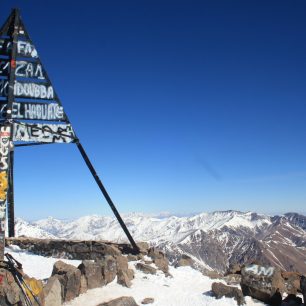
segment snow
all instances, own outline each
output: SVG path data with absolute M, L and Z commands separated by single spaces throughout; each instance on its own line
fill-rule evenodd
M 136 262 L 130 262 L 129 267 L 135 270 L 135 278 L 132 282 L 132 288 L 127 288 L 117 284 L 116 279 L 111 283 L 103 287 L 89 290 L 72 301 L 64 305 L 67 306 L 93 306 L 123 296 L 132 296 L 139 305 L 145 297 L 152 297 L 156 301 L 150 305 L 159 306 L 202 306 L 206 305 L 215 306 L 235 306 L 238 304 L 233 299 L 225 298 L 217 300 L 210 295 L 211 286 L 213 282 L 219 280 L 213 280 L 203 275 L 190 267 L 183 267 L 175 268 L 171 266 L 169 271 L 173 277 L 167 277 L 160 271 L 155 275 L 149 275 L 135 269 Z M 6 249 L 14 258 L 22 263 L 24 271 L 27 275 L 40 279 L 46 279 L 51 275 L 53 264 L 59 259 L 35 255 L 22 250 L 16 246 L 11 246 Z M 246 300 L 247 306 L 264 305 L 253 300 L 247 296 Z M 77 266 L 81 263 L 77 260 L 72 260 L 60 259 L 65 262 Z
M 52 272 L 53 266 L 56 261 L 61 260 L 66 263 L 68 263 L 77 267 L 82 262 L 79 260 L 71 260 L 54 258 L 50 257 L 46 257 L 32 254 L 21 249 L 17 246 L 13 245 L 5 248 L 5 252 L 9 253 L 18 261 L 22 264 L 24 272 L 28 275 L 35 278 L 40 279 L 45 279 L 50 277 Z

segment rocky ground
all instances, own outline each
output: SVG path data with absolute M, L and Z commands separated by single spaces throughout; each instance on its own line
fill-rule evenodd
M 209 271 L 209 278 L 215 278 L 214 282 L 210 280 L 210 289 L 206 290 L 208 277 L 190 268 L 195 265 L 194 260 L 184 254 L 175 264 L 176 268 L 169 265 L 169 261 L 163 252 L 144 243 L 139 245 L 141 250 L 140 254 L 134 254 L 129 246 L 109 243 L 97 242 L 93 243 L 76 241 L 64 241 L 62 247 L 70 251 L 65 253 L 66 256 L 79 254 L 79 261 L 55 261 L 51 274 L 42 280 L 27 276 L 20 268 L 20 272 L 25 282 L 37 296 L 43 306 L 59 306 L 64 304 L 68 306 L 90 305 L 95 306 L 111 306 L 148 304 L 161 305 L 190 305 L 194 306 L 203 305 L 253 305 L 257 304 L 250 297 L 271 305 L 302 305 L 302 293 L 306 298 L 306 282 L 304 277 L 297 272 L 289 272 L 282 270 L 277 267 L 264 265 L 258 262 L 251 262 L 245 265 L 232 265 L 224 275 Z M 3 264 L 0 268 L 0 306 L 14 305 L 15 306 L 26 305 L 23 292 L 11 272 Z M 38 249 L 51 253 L 59 250 L 52 241 L 40 241 L 36 245 L 36 252 Z M 137 294 L 147 287 L 148 296 L 141 297 Z M 20 245 L 29 246 L 29 238 L 22 238 Z M 108 291 L 109 297 L 107 301 L 101 302 L 101 296 L 107 296 Z M 110 294 L 116 291 L 122 292 L 123 297 Z M 187 290 L 184 295 L 179 291 Z M 92 254 L 88 252 L 88 248 L 92 250 Z M 152 294 L 159 290 L 157 295 Z M 91 300 L 91 304 L 85 301 Z M 192 296 L 197 294 L 196 299 Z M 30 297 L 35 305 L 34 299 Z

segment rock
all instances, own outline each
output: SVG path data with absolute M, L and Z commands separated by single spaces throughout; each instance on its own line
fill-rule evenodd
M 305 306 L 306 304 L 306 278 L 303 274 L 303 276 L 301 276 L 300 286 L 302 294 L 303 294 L 304 304 Z
M 285 292 L 285 285 L 284 280 L 281 275 L 281 271 L 278 269 L 273 267 L 269 267 L 253 264 L 244 267 L 241 271 L 242 278 L 241 279 L 241 287 L 242 291 L 245 296 L 250 296 L 259 300 L 265 303 L 268 303 L 277 291 L 277 288 L 281 294 Z
M 61 285 L 57 277 L 53 276 L 48 279 L 47 283 L 43 289 L 45 297 L 45 306 L 61 306 L 62 304 L 62 300 Z
M 225 274 L 225 275 L 232 274 L 241 274 L 241 265 L 236 263 L 237 264 L 230 264 L 228 269 L 226 273 Z
M 67 281 L 64 293 L 64 301 L 67 302 L 75 298 L 80 295 L 81 279 L 81 272 L 79 269 L 75 268 L 74 270 L 68 271 L 66 275 Z
M 154 303 L 154 298 L 146 298 L 142 300 L 141 304 L 149 304 Z
M 142 263 L 137 263 L 136 265 L 136 269 L 137 269 L 147 274 L 156 274 L 156 272 L 157 270 L 153 267 L 146 265 Z
M 144 255 L 148 254 L 149 249 L 150 247 L 148 243 L 146 242 L 138 242 L 137 245 L 141 254 L 146 254 Z
M 239 274 L 230 274 L 226 275 L 226 276 L 222 278 L 228 285 L 239 285 L 241 282 L 241 275 Z
M 245 304 L 245 300 L 241 290 L 236 287 L 232 287 L 224 285 L 224 284 L 219 282 L 219 283 L 214 282 L 212 285 L 212 289 L 213 297 L 214 295 L 217 299 L 221 299 L 223 297 L 234 298 L 236 301 L 238 305 L 243 305 Z
M 103 276 L 105 285 L 111 282 L 115 279 L 117 272 L 117 263 L 116 259 L 112 256 L 108 256 L 110 255 L 106 256 L 102 259 L 98 261 L 97 261 L 100 265 L 101 266 L 102 276 Z
M 186 266 L 190 266 L 192 267 L 194 263 L 193 259 L 185 254 L 183 254 L 175 266 L 175 267 Z
M 79 268 L 82 274 L 86 277 L 87 283 L 87 288 L 90 289 L 101 287 L 104 283 L 104 279 L 103 279 L 101 266 L 99 263 L 90 261 L 88 260 L 84 260 L 79 266 Z
M 154 247 L 149 249 L 148 256 L 151 257 L 154 263 L 158 268 L 159 269 L 165 273 L 167 273 L 169 269 L 169 262 L 164 253 L 156 248 L 155 249 Z
M 282 301 L 285 303 L 289 305 L 302 305 L 303 302 L 301 298 L 296 296 L 295 294 L 290 294 Z
M 116 299 L 115 299 L 108 302 L 103 303 L 96 306 L 138 306 L 136 302 L 133 297 L 121 297 Z
M 128 269 L 126 272 L 129 279 L 132 280 L 134 279 L 134 270 L 132 269 Z
M 121 256 L 116 256 L 117 268 L 117 270 L 122 270 L 126 271 L 128 268 L 128 261 L 127 257 L 120 255 Z
M 138 260 L 138 256 L 136 255 L 128 254 L 127 258 L 129 262 L 130 261 L 137 261 Z
M 53 267 L 52 276 L 56 274 L 61 275 L 65 274 L 69 271 L 75 270 L 77 268 L 74 266 L 69 264 L 63 263 L 65 262 L 58 260 L 60 261 L 55 262 L 54 266 Z
M 215 271 L 202 271 L 202 274 L 209 277 L 209 278 L 214 279 L 221 279 L 223 276 L 217 272 Z
M 287 294 L 292 294 L 296 295 L 298 291 L 302 290 L 300 288 L 301 276 L 299 273 L 295 272 L 284 272 L 284 270 L 281 274 L 285 281 L 285 290 Z
M 117 273 L 117 283 L 123 286 L 130 288 L 132 284 L 130 279 L 129 278 L 128 274 L 123 270 L 119 270 Z
M 80 284 L 80 290 L 79 294 L 82 294 L 86 292 L 87 290 L 87 281 L 85 275 L 81 275 Z

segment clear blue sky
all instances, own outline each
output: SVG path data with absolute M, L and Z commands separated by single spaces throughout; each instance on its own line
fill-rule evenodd
M 40 1 L 28 0 L 24 1 L 2 1 L 0 15 L 2 24 L 14 5 L 20 6 L 23 19 L 74 127 L 120 212 L 138 211 L 183 213 L 231 209 L 256 211 L 266 213 L 280 213 L 290 211 L 306 213 L 306 0 L 267 1 L 263 0 L 159 1 Z M 74 145 L 48 145 L 34 148 L 17 148 L 15 169 L 16 215 L 28 219 L 35 219 L 51 215 L 62 218 L 71 218 L 88 214 L 112 214 L 106 204 Z

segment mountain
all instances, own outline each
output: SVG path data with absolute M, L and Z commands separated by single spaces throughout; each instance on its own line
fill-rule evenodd
M 189 217 L 164 216 L 158 217 L 137 213 L 122 215 L 132 235 L 136 241 L 146 241 L 153 245 L 162 248 L 168 255 L 171 261 L 175 262 L 182 254 L 186 254 L 193 258 L 199 269 L 214 270 L 223 273 L 231 263 L 243 263 L 253 260 L 279 267 L 288 271 L 297 270 L 302 273 L 306 273 L 306 216 L 294 213 L 289 213 L 282 216 L 269 216 L 250 212 L 228 211 L 220 211 L 211 213 L 203 213 Z M 51 217 L 33 222 L 28 222 L 17 218 L 16 227 L 17 236 L 23 235 L 28 237 L 91 240 L 107 240 L 115 242 L 125 242 L 126 238 L 120 226 L 115 218 L 110 217 L 93 215 L 79 218 L 71 221 L 55 219 Z

